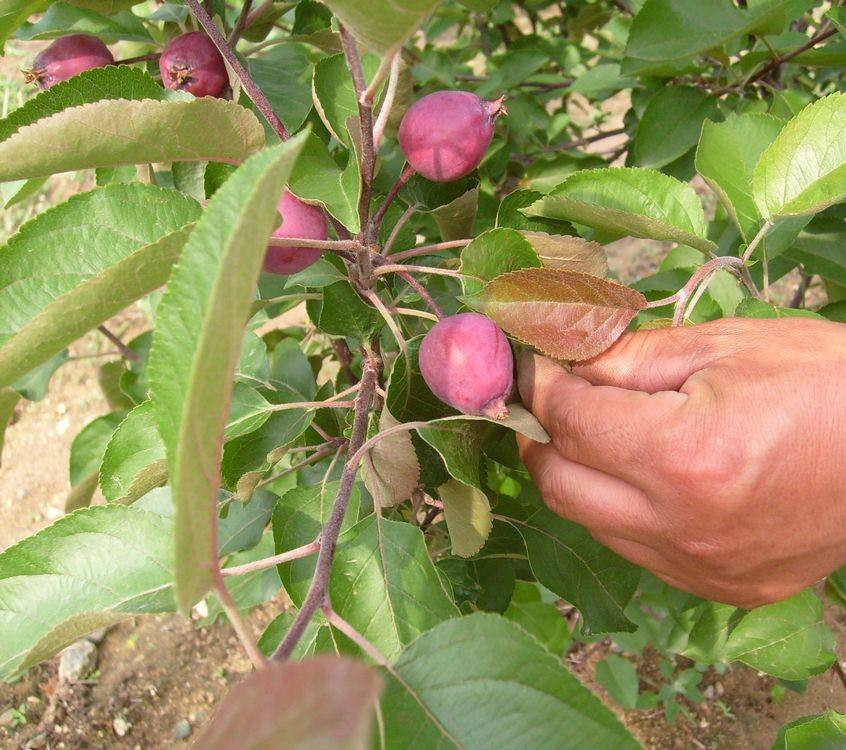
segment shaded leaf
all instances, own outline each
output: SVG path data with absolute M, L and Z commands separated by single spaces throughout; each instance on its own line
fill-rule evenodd
M 10 423 L 14 413 L 14 409 L 21 397 L 18 392 L 10 388 L 0 389 L 0 466 L 2 466 L 2 454 L 4 442 L 5 432 Z
M 705 90 L 688 86 L 668 86 L 660 90 L 649 102 L 640 120 L 633 146 L 633 154 L 636 165 L 649 168 L 661 168 L 680 158 L 696 145 L 704 122 L 718 114 L 717 98 Z
M 610 654 L 597 663 L 595 669 L 596 680 L 603 686 L 614 701 L 623 708 L 632 709 L 637 706 L 638 690 L 638 677 L 635 667 L 629 660 L 614 654 Z
M 105 450 L 114 432 L 126 416 L 125 412 L 114 412 L 97 418 L 88 423 L 75 437 L 70 448 L 69 474 L 70 482 L 72 486 L 87 478 L 92 472 L 98 474 Z
M 385 53 L 403 44 L 439 4 L 442 0 L 405 0 L 401 3 L 397 3 L 392 0 L 371 0 L 363 4 L 357 0 L 327 0 L 326 4 L 341 23 L 347 27 L 356 39 L 367 48 L 379 53 Z
M 517 581 L 514 587 L 513 595 L 503 615 L 506 618 L 518 624 L 553 654 L 559 657 L 563 656 L 571 640 L 567 622 L 553 604 L 542 601 L 538 588 L 535 584 L 523 581 Z
M 107 16 L 93 10 L 62 2 L 54 2 L 36 23 L 20 28 L 13 38 L 29 40 L 44 40 L 55 39 L 69 33 L 82 33 L 95 35 L 107 43 L 117 42 L 123 40 L 144 43 L 154 43 L 152 38 L 140 18 L 128 11 L 123 11 Z
M 494 228 L 479 235 L 462 249 L 460 272 L 464 275 L 461 280 L 465 294 L 472 294 L 481 290 L 485 282 L 510 271 L 541 266 L 541 261 L 531 242 L 515 229 L 505 228 Z
M 632 23 L 625 51 L 625 56 L 652 61 L 687 60 L 694 56 L 719 46 L 731 40 L 754 31 L 767 31 L 775 24 L 783 24 L 783 13 L 780 2 L 758 4 L 748 9 L 739 9 L 732 4 L 716 0 L 646 0 Z
M 807 716 L 793 721 L 781 728 L 774 744 L 771 750 L 838 750 L 846 745 L 846 715 L 829 709 L 824 713 L 817 716 Z
M 471 307 L 487 315 L 513 337 L 556 359 L 563 360 L 582 360 L 595 356 L 613 344 L 640 310 L 644 308 L 646 300 L 639 292 L 617 283 L 586 274 L 552 269 L 528 269 L 504 275 L 491 281 L 479 295 L 466 300 Z

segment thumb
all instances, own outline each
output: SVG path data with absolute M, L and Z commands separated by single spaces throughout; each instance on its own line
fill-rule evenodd
M 691 375 L 707 366 L 729 350 L 727 333 L 722 326 L 711 324 L 639 331 L 625 334 L 606 351 L 589 360 L 573 364 L 572 373 L 595 385 L 608 385 L 650 393 L 680 389 Z

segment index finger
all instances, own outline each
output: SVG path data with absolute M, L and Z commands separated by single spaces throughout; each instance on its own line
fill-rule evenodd
M 649 393 L 610 386 L 593 385 L 584 379 L 569 373 L 548 359 L 537 355 L 529 355 L 520 361 L 518 382 L 523 402 L 548 432 L 555 447 L 566 458 L 621 478 L 638 486 L 655 474 L 657 460 L 661 458 L 658 437 L 667 425 L 672 424 L 678 419 L 678 411 L 688 398 L 685 394 L 673 391 Z

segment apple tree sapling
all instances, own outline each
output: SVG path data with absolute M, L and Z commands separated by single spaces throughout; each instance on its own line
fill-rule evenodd
M 84 34 L 73 34 L 57 39 L 35 57 L 32 69 L 25 74 L 26 82 L 35 82 L 42 89 L 46 89 L 59 82 L 63 81 L 88 70 L 114 64 L 114 58 L 106 45 L 95 36 Z

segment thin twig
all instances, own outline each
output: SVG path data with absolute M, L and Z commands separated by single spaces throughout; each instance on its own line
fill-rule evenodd
M 244 0 L 241 12 L 233 29 L 228 39 L 228 45 L 234 49 L 243 32 L 246 27 L 246 23 L 251 9 L 253 0 Z
M 571 149 L 590 144 L 597 141 L 626 133 L 626 127 L 621 127 L 616 129 L 597 133 L 593 135 L 570 141 L 564 143 L 550 148 L 549 151 L 558 151 L 566 149 Z
M 472 240 L 468 239 L 460 239 L 420 246 L 396 253 L 390 256 L 390 262 L 397 262 L 424 255 L 432 254 L 449 249 L 466 247 Z
M 321 536 L 321 545 L 312 580 L 306 597 L 294 621 L 274 655 L 273 659 L 284 660 L 290 656 L 316 611 L 324 603 L 327 593 L 334 553 L 357 473 L 358 462 L 347 461 L 342 473 L 336 498 Z M 349 452 L 357 455 L 361 446 L 365 444 L 370 411 L 379 371 L 379 364 L 375 357 L 367 356 L 364 361 L 361 383 L 356 401 L 354 422 L 349 444 Z
M 388 255 L 396 241 L 401 230 L 418 209 L 418 204 L 414 203 L 405 210 L 394 225 L 385 243 L 382 251 L 384 255 Z
M 399 327 L 398 323 L 374 290 L 370 289 L 365 289 L 360 292 L 378 311 L 387 324 L 393 335 L 402 354 L 408 358 L 408 346 Z
M 794 309 L 804 307 L 805 297 L 811 278 L 811 276 L 804 269 L 800 267 L 800 279 L 795 292 L 788 306 Z
M 259 482 L 254 489 L 259 489 L 268 485 L 309 465 L 316 463 L 332 454 L 338 449 L 339 445 L 345 444 L 346 440 L 328 442 L 325 448 L 320 449 L 305 459 Z
M 765 77 L 785 63 L 789 61 L 837 33 L 837 28 L 830 28 L 830 23 L 826 22 L 817 34 L 811 37 L 807 42 L 791 52 L 785 55 L 775 58 L 747 78 L 741 85 L 743 88 Z
M 397 307 L 387 308 L 393 314 L 402 315 L 421 318 L 437 322 L 440 318 L 435 314 L 413 308 Z
M 392 665 L 384 655 L 349 623 L 336 612 L 327 601 L 322 608 L 329 624 L 341 632 L 352 641 L 376 663 L 394 673 Z
M 342 339 L 336 339 L 332 338 L 331 342 L 333 349 L 341 367 L 341 371 L 349 383 L 357 384 L 356 377 L 351 368 L 353 358 L 347 343 Z
M 390 273 L 407 273 L 412 272 L 448 276 L 458 278 L 466 277 L 470 278 L 469 274 L 464 274 L 455 270 L 437 267 L 422 266 L 401 264 L 389 264 L 391 263 L 376 267 L 373 272 L 375 276 L 381 276 Z
M 294 402 L 278 404 L 274 404 L 266 408 L 266 411 L 280 411 L 306 409 L 339 408 L 353 408 L 354 402 L 350 400 L 340 401 L 334 401 L 326 400 L 324 401 L 314 401 Z
M 375 151 L 378 151 L 394 102 L 398 85 L 398 82 L 401 59 L 399 52 L 395 52 L 390 61 L 390 73 L 387 85 L 386 92 L 373 129 L 373 146 Z
M 225 577 L 240 575 L 269 568 L 286 562 L 315 554 L 319 549 L 319 539 L 310 543 L 286 552 L 258 560 L 238 566 L 223 568 L 220 573 Z
M 840 662 L 839 659 L 835 659 L 834 665 L 834 670 L 844 687 L 846 689 L 846 672 Z
M 162 53 L 156 52 L 115 61 L 114 65 L 129 65 L 137 63 L 158 60 L 161 54 Z
M 437 507 L 431 506 L 433 507 L 428 508 L 424 517 L 420 524 L 421 530 L 425 532 L 443 510 Z
M 748 263 L 754 251 L 767 234 L 773 228 L 773 222 L 768 219 L 763 225 L 743 253 L 742 258 L 744 265 Z
M 287 130 L 261 89 L 253 80 L 212 20 L 208 13 L 197 0 L 185 0 L 192 13 L 239 79 L 244 90 L 282 141 L 287 140 L 289 136 Z
M 445 317 L 442 309 L 424 287 L 409 273 L 402 271 L 397 274 L 410 285 L 417 293 L 429 308 L 439 319 Z
M 106 326 L 102 324 L 98 326 L 98 330 L 110 341 L 115 345 L 123 356 L 133 361 L 140 361 L 140 357 L 138 353 L 126 346 L 119 337 L 112 333 Z
M 240 612 L 235 604 L 229 591 L 225 584 L 219 565 L 215 564 L 214 576 L 215 582 L 215 589 L 219 600 L 236 634 L 256 670 L 261 668 L 268 662 L 259 649 L 254 636 L 242 617 Z
M 397 180 L 389 190 L 384 200 L 375 213 L 372 219 L 372 223 L 374 230 L 374 236 L 378 234 L 379 229 L 387 211 L 391 203 L 402 188 L 411 178 L 415 174 L 415 170 L 410 166 L 406 166 Z
M 358 207 L 362 238 L 365 245 L 373 244 L 370 225 L 370 207 L 375 161 L 375 153 L 373 143 L 372 107 L 370 102 L 362 101 L 366 86 L 365 78 L 360 56 L 356 42 L 343 24 L 339 24 L 339 33 L 343 51 L 353 82 L 359 112 L 361 144 L 361 191 Z

